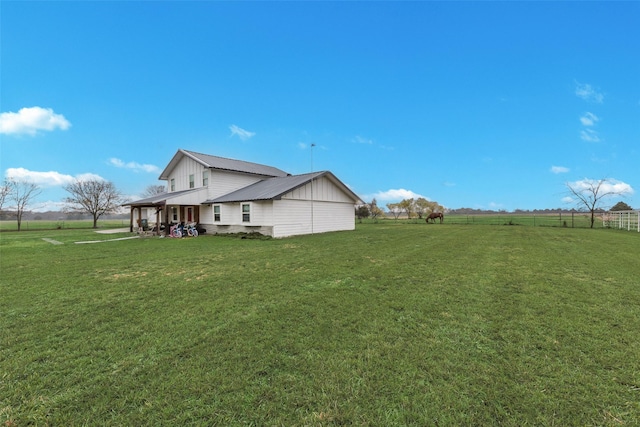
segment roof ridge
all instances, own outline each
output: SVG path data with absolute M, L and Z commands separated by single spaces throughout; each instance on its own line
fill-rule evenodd
M 244 163 L 252 164 L 274 168 L 279 169 L 279 168 L 269 165 L 262 163 L 253 162 L 229 157 L 225 157 L 216 155 L 203 153 L 184 149 L 181 149 L 181 150 L 191 154 L 205 156 L 214 157 L 220 159 L 227 160 Z

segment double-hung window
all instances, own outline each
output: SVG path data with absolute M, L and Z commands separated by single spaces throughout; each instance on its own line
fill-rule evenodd
M 221 215 L 220 211 L 221 209 L 220 205 L 214 205 L 214 221 L 216 222 L 220 222 L 221 220 Z
M 210 171 L 206 170 L 202 172 L 202 183 L 203 187 L 204 187 L 208 186 L 209 172 Z
M 175 180 L 173 177 L 170 181 L 170 190 L 171 192 L 175 191 Z
M 195 177 L 192 173 L 190 176 L 189 174 L 189 188 L 191 189 L 195 187 Z
M 242 221 L 245 222 L 250 222 L 250 204 L 246 203 L 247 204 L 243 203 L 242 206 Z

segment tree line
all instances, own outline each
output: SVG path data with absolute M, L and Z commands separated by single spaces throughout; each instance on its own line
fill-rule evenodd
M 97 228 L 97 222 L 100 217 L 107 214 L 115 213 L 127 200 L 115 186 L 112 182 L 95 179 L 90 180 L 75 180 L 63 188 L 70 194 L 64 200 L 65 205 L 64 213 L 89 214 L 93 220 L 93 228 Z M 7 203 L 7 209 L 17 219 L 17 230 L 21 230 L 22 221 L 28 207 L 41 192 L 41 188 L 33 182 L 7 178 L 0 187 L 0 212 Z
M 424 198 L 411 199 L 404 199 L 398 203 L 388 203 L 386 206 L 389 212 L 397 219 L 404 214 L 408 218 L 412 218 L 416 217 L 421 219 L 435 212 L 444 212 L 446 208 L 434 201 L 430 201 Z M 378 206 L 375 197 L 371 203 L 358 206 L 356 209 L 356 217 L 359 219 L 370 218 L 375 219 L 386 215 L 385 211 Z

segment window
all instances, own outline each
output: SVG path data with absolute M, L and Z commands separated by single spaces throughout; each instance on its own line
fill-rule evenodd
M 170 181 L 170 190 L 171 192 L 175 191 L 175 180 L 173 177 Z
M 242 221 L 245 222 L 250 222 L 250 204 L 242 204 Z
M 178 221 L 178 211 L 177 207 L 172 207 L 172 221 Z
M 192 174 L 190 175 L 189 176 L 189 188 L 194 188 L 195 186 L 195 179 L 193 174 Z
M 215 205 L 214 208 L 214 220 L 215 222 L 219 222 L 221 221 L 220 206 L 221 205 Z
M 206 187 L 207 185 L 208 187 L 209 171 L 203 171 L 202 174 L 202 185 Z

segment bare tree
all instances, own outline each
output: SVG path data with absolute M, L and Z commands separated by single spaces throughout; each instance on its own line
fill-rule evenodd
M 1 213 L 3 207 L 11 188 L 8 181 L 6 179 L 0 187 L 0 211 Z
M 569 193 L 577 198 L 576 205 L 583 207 L 590 212 L 590 227 L 594 228 L 595 214 L 596 210 L 603 209 L 602 205 L 603 199 L 618 195 L 623 195 L 634 191 L 628 184 L 607 178 L 598 180 L 586 179 L 572 183 L 566 183 Z
M 15 204 L 11 208 L 16 216 L 18 232 L 20 231 L 24 212 L 33 199 L 41 193 L 40 187 L 35 183 L 23 180 L 16 180 L 9 178 L 3 186 L 2 192 L 4 193 L 4 197 Z
M 161 185 L 148 185 L 142 194 L 142 197 L 145 198 L 151 197 L 157 195 L 165 193 L 167 191 L 165 186 Z
M 72 195 L 64 200 L 68 205 L 66 209 L 69 212 L 79 212 L 91 214 L 93 218 L 93 228 L 97 228 L 97 221 L 102 215 L 116 212 L 125 201 L 122 195 L 111 182 L 94 179 L 92 180 L 77 180 L 63 188 Z

